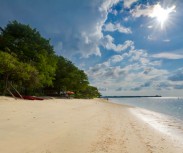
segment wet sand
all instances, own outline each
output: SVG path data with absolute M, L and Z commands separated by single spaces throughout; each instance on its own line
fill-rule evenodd
M 89 100 L 73 99 L 55 99 L 40 101 L 19 100 L 15 100 L 12 98 L 0 97 L 0 152 L 5 153 L 107 153 L 105 152 L 112 153 L 183 153 L 183 145 L 173 139 L 169 136 L 164 134 L 153 128 L 146 123 L 134 116 L 131 112 L 133 108 L 127 106 L 110 103 L 104 100 L 98 99 Z

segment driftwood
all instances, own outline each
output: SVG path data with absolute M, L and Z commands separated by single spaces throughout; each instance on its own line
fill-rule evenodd
M 14 89 L 14 90 L 18 95 L 21 99 L 24 99 L 22 96 L 14 86 L 13 88 L 13 86 L 9 81 L 6 85 L 5 91 L 8 91 L 10 95 L 16 99 L 17 99 L 15 95 L 11 92 L 10 87 L 13 89 Z
M 22 99 L 24 99 L 21 94 L 20 94 L 16 88 L 15 89 L 11 83 L 9 83 L 10 85 L 16 92 L 20 97 Z
M 17 99 L 9 89 L 8 88 L 6 89 L 12 96 L 13 97 L 16 99 Z

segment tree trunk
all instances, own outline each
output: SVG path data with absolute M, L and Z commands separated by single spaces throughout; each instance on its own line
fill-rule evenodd
M 4 97 L 5 96 L 8 86 L 8 84 L 9 74 L 7 74 L 6 76 L 5 74 L 4 82 L 5 80 L 5 85 L 3 93 Z

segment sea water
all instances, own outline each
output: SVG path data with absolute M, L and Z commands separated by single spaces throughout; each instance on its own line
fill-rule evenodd
M 111 98 L 109 99 L 110 101 L 115 103 L 129 105 L 129 106 L 133 106 L 135 108 L 130 108 L 131 113 L 143 120 L 151 126 L 159 131 L 171 136 L 171 137 L 175 137 L 181 140 L 182 142 L 183 138 L 183 98 L 173 97 L 143 97 L 139 98 Z
M 111 101 L 121 104 L 127 104 L 127 105 L 139 107 L 147 109 L 153 111 L 157 112 L 174 117 L 183 121 L 183 98 L 173 97 L 149 97 L 145 98 L 111 98 Z

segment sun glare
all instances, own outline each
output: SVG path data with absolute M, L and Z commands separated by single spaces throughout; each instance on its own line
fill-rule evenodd
M 176 6 L 174 4 L 172 7 L 165 9 L 158 3 L 159 4 L 156 4 L 153 8 L 153 10 L 151 14 L 150 13 L 150 17 L 155 18 L 156 18 L 159 23 L 160 23 L 161 27 L 162 28 L 163 28 L 166 21 L 169 20 L 169 14 L 173 12 L 175 12 L 175 10 Z

